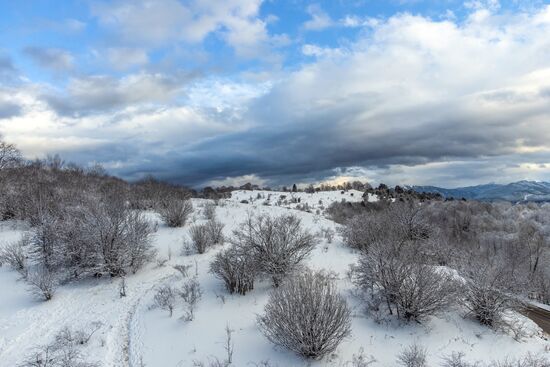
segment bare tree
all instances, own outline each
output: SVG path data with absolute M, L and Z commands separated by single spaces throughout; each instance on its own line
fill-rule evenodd
M 292 273 L 304 259 L 308 256 L 315 246 L 314 236 L 303 228 L 299 219 L 294 215 L 284 215 L 277 217 L 271 217 L 263 215 L 256 218 L 250 216 L 234 233 L 232 241 L 235 245 L 250 252 L 261 271 L 271 277 L 274 285 L 279 286 L 284 277 Z
M 258 323 L 263 333 L 271 342 L 291 350 L 307 358 L 318 359 L 334 351 L 343 339 L 350 335 L 351 330 L 350 311 L 345 300 L 338 292 L 334 283 L 326 273 L 306 271 L 290 279 L 280 287 L 273 290 L 266 306 L 264 314 L 258 317 Z
M 22 160 L 22 156 L 20 151 L 16 147 L 14 144 L 8 143 L 3 140 L 0 134 L 0 170 L 14 167 L 20 164 Z

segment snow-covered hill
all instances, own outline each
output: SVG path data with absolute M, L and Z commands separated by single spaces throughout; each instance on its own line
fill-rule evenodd
M 193 199 L 195 210 L 192 221 L 183 228 L 167 228 L 155 213 L 146 214 L 160 225 L 154 241 L 162 261 L 151 263 L 136 274 L 127 277 L 127 297 L 119 297 L 120 279 L 106 277 L 70 283 L 61 286 L 51 302 L 35 301 L 16 274 L 5 266 L 0 268 L 0 367 L 16 367 L 36 346 L 49 343 L 61 329 L 67 326 L 74 330 L 95 331 L 82 350 L 89 360 L 108 366 L 186 367 L 225 356 L 224 344 L 227 326 L 232 330 L 234 347 L 233 366 L 259 365 L 268 360 L 272 366 L 349 366 L 348 362 L 361 354 L 378 362 L 372 366 L 395 366 L 396 357 L 403 347 L 415 342 L 427 347 L 430 365 L 438 366 L 442 357 L 453 352 L 463 352 L 472 360 L 491 360 L 523 355 L 528 352 L 549 355 L 550 345 L 541 335 L 541 331 L 533 322 L 518 314 L 510 314 L 510 318 L 524 324 L 525 335 L 518 342 L 511 333 L 497 332 L 462 317 L 461 310 L 453 309 L 439 317 L 433 317 L 427 323 L 403 325 L 394 320 L 378 323 L 365 312 L 364 302 L 357 294 L 348 276 L 349 266 L 357 261 L 357 253 L 344 246 L 338 234 L 331 243 L 319 235 L 316 248 L 307 261 L 307 267 L 335 271 L 338 287 L 353 309 L 352 335 L 340 345 L 334 354 L 321 361 L 307 362 L 290 352 L 273 346 L 261 333 L 256 324 L 256 315 L 262 312 L 271 288 L 269 281 L 259 281 L 254 290 L 244 296 L 227 294 L 221 282 L 209 273 L 209 265 L 216 253 L 228 244 L 218 246 L 202 254 L 187 254 L 182 248 L 188 237 L 190 224 L 205 222 L 202 210 L 206 200 Z M 318 233 L 324 229 L 337 230 L 337 224 L 323 216 L 321 208 L 340 200 L 361 201 L 361 192 L 292 193 L 251 191 L 236 191 L 230 199 L 222 200 L 216 208 L 216 217 L 225 225 L 224 232 L 228 237 L 250 213 L 276 215 L 293 212 L 311 232 Z M 173 267 L 178 264 L 191 265 L 190 273 L 197 276 L 202 292 L 193 321 L 182 321 L 183 305 L 176 307 L 173 318 L 164 310 L 152 307 L 155 290 L 164 283 L 180 287 L 184 280 Z M 22 223 L 8 223 L 0 226 L 0 244 L 16 240 L 27 229 Z M 297 206 L 305 204 L 310 208 L 310 213 Z

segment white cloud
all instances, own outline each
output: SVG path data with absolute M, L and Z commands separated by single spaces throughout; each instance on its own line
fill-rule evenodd
M 45 93 L 38 88 L 26 92 L 30 97 L 15 100 L 23 112 L 0 122 L 0 127 L 12 141 L 21 142 L 26 149 L 64 149 L 82 161 L 93 160 L 108 162 L 123 174 L 132 175 L 149 170 L 164 169 L 168 178 L 205 182 L 214 177 L 231 177 L 294 177 L 320 178 L 333 175 L 336 167 L 369 167 L 363 176 L 390 183 L 447 183 L 468 184 L 502 176 L 503 180 L 523 178 L 548 179 L 550 128 L 550 61 L 546 55 L 550 45 L 550 5 L 533 12 L 513 14 L 476 10 L 463 22 L 400 14 L 379 22 L 344 49 L 329 49 L 310 44 L 303 45 L 302 52 L 317 58 L 292 70 L 275 74 L 263 73 L 259 82 L 241 82 L 239 78 L 190 80 L 161 74 L 139 73 L 119 79 L 103 76 L 72 79 L 66 91 Z M 46 94 L 49 105 L 36 96 Z M 252 8 L 242 10 L 244 15 L 256 11 Z M 340 176 L 356 176 L 344 171 Z
M 184 3 L 176 0 L 166 0 L 148 1 L 144 0 L 130 1 L 119 0 L 113 3 L 104 2 L 93 5 L 92 12 L 98 18 L 101 25 L 110 29 L 119 36 L 121 40 L 127 44 L 142 47 L 159 47 L 175 42 L 183 42 L 191 44 L 199 44 L 210 34 L 215 33 L 224 39 L 241 56 L 248 57 L 261 55 L 270 39 L 266 29 L 266 21 L 259 18 L 259 11 L 262 0 L 228 0 L 224 1 L 210 0 L 195 0 Z M 268 22 L 273 19 L 268 17 Z
M 66 50 L 55 48 L 28 47 L 24 49 L 24 53 L 28 56 L 35 62 L 41 66 L 56 72 L 65 72 L 71 70 L 74 65 L 74 58 L 72 54 Z
M 333 26 L 334 22 L 328 14 L 317 4 L 307 6 L 307 11 L 311 18 L 303 24 L 304 29 L 314 31 L 318 31 Z
M 336 58 L 344 55 L 345 51 L 340 48 L 333 48 L 321 47 L 316 45 L 310 44 L 306 44 L 302 46 L 302 53 L 307 56 L 324 57 Z
M 80 78 L 74 78 L 70 80 L 64 92 L 53 92 L 49 91 L 44 94 L 43 99 L 47 102 L 61 115 L 81 115 L 89 113 L 95 113 L 125 108 L 132 105 L 143 105 L 163 103 L 168 103 L 179 94 L 189 78 L 187 75 L 168 75 L 157 73 L 144 73 L 131 74 L 118 79 L 103 75 L 98 75 Z
M 147 64 L 149 60 L 147 52 L 145 50 L 138 48 L 118 47 L 115 47 L 107 49 L 107 58 L 111 66 L 116 70 L 126 70 L 131 68 L 135 66 L 142 66 Z

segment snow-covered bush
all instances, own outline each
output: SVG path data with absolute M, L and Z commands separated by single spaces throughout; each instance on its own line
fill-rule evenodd
M 544 356 L 540 355 L 534 355 L 530 353 L 528 355 L 522 358 L 516 359 L 508 359 L 501 361 L 493 362 L 489 367 L 546 367 L 550 366 L 550 359 Z
M 114 200 L 107 200 L 98 202 L 89 201 L 81 204 L 79 208 L 67 208 L 63 218 L 50 218 L 34 229 L 25 241 L 35 263 L 53 272 L 63 272 L 68 276 L 76 276 L 82 273 L 108 273 L 113 276 L 122 275 L 129 271 L 135 272 L 146 262 L 154 258 L 155 252 L 151 244 L 151 237 L 154 229 L 150 222 L 145 219 L 141 213 L 132 211 L 125 207 L 123 202 Z
M 45 301 L 48 301 L 52 299 L 55 293 L 57 285 L 57 280 L 53 274 L 46 268 L 42 268 L 31 272 L 28 275 L 27 281 L 31 287 L 31 292 L 39 298 Z
M 481 366 L 478 362 L 471 363 L 465 360 L 465 354 L 461 352 L 452 352 L 451 354 L 443 357 L 443 360 L 441 364 L 441 367 L 481 367 Z
M 452 276 L 447 272 L 423 263 L 423 259 L 416 253 L 417 249 L 409 244 L 396 244 L 390 241 L 379 241 L 372 245 L 368 252 L 364 252 L 360 257 L 358 265 L 354 267 L 354 278 L 356 285 L 374 297 L 380 297 L 384 300 L 390 314 L 396 313 L 398 317 L 408 321 L 421 321 L 429 316 L 436 314 L 445 310 L 454 302 L 457 288 Z
M 25 278 L 27 274 L 27 257 L 23 245 L 24 241 L 19 241 L 21 242 L 17 242 L 5 245 L 4 247 L 0 247 L 0 265 L 4 264 L 8 265 L 18 272 Z
M 304 229 L 299 219 L 294 215 L 284 215 L 277 217 L 272 217 L 265 215 L 257 217 L 250 217 L 235 231 L 232 239 L 233 243 L 251 254 L 258 266 L 259 270 L 272 278 L 274 286 L 279 286 L 284 278 L 296 270 L 300 263 L 308 256 L 315 246 L 314 236 Z
M 296 275 L 271 292 L 264 314 L 258 317 L 258 323 L 265 336 L 275 344 L 289 349 L 307 358 L 319 359 L 335 350 L 342 340 L 350 334 L 351 330 L 350 310 L 345 300 L 338 292 L 336 286 L 327 274 L 319 272 L 306 271 Z
M 173 268 L 179 272 L 183 278 L 185 278 L 187 277 L 189 273 L 189 269 L 191 268 L 191 265 L 187 264 L 178 264 L 173 266 Z
M 99 367 L 99 364 L 89 362 L 88 357 L 80 348 L 87 343 L 97 329 L 97 327 L 88 334 L 82 330 L 73 331 L 66 326 L 56 335 L 54 341 L 48 344 L 37 347 L 18 367 Z
M 186 304 L 187 308 L 184 318 L 187 321 L 192 321 L 194 318 L 194 313 L 196 306 L 198 302 L 202 296 L 202 292 L 200 284 L 196 278 L 192 278 L 185 281 L 179 292 L 179 294 Z
M 197 253 L 202 254 L 206 252 L 207 248 L 212 245 L 209 234 L 208 226 L 204 224 L 200 225 L 192 225 L 189 231 L 191 237 L 191 241 L 193 246 L 197 252 Z
M 257 271 L 257 267 L 252 256 L 242 249 L 234 245 L 233 246 L 217 254 L 214 260 L 210 265 L 210 272 L 219 279 L 223 280 L 227 291 L 232 294 L 236 292 L 243 295 L 254 288 L 254 282 Z
M 159 287 L 153 298 L 154 305 L 169 312 L 170 317 L 172 317 L 176 301 L 176 294 L 174 290 L 171 286 L 167 285 L 162 285 L 164 286 Z
M 206 220 L 214 220 L 216 217 L 216 204 L 213 202 L 210 201 L 206 203 L 205 204 L 203 208 L 203 214 Z
M 429 237 L 432 231 L 426 220 L 423 207 L 417 203 L 412 201 L 408 202 L 396 202 L 379 211 L 369 212 L 364 212 L 345 221 L 344 225 L 341 229 L 341 233 L 345 243 L 353 248 L 366 251 L 375 242 L 391 238 L 395 241 L 417 241 L 424 240 Z
M 363 214 L 354 216 L 346 221 L 345 222 L 344 226 L 340 227 L 340 233 L 342 236 L 344 243 L 352 248 L 360 250 L 366 250 L 377 240 L 384 235 L 385 224 L 376 214 L 370 213 L 365 213 Z
M 25 242 L 29 249 L 31 258 L 42 266 L 47 269 L 52 270 L 63 264 L 64 255 L 59 252 L 64 250 L 62 244 L 63 229 L 62 227 L 64 223 L 59 219 L 49 215 L 44 215 L 41 224 L 34 229 L 33 233 L 25 238 Z
M 510 296 L 514 281 L 508 277 L 504 268 L 477 263 L 466 272 L 467 280 L 463 288 L 462 297 L 462 303 L 473 317 L 483 325 L 492 326 L 502 321 L 502 317 L 506 311 L 513 309 L 517 306 L 517 302 L 514 298 Z
M 187 220 L 193 211 L 193 207 L 190 201 L 186 199 L 172 198 L 169 198 L 162 200 L 157 209 L 161 217 L 168 227 L 180 227 L 184 226 Z
M 150 222 L 146 220 L 141 213 L 129 210 L 123 206 L 114 204 L 110 205 L 106 204 L 94 207 L 84 218 L 83 240 L 87 242 L 91 250 L 95 249 L 92 259 L 100 257 L 95 264 L 96 271 L 106 272 L 114 276 L 124 275 L 128 269 L 134 272 L 146 262 L 154 258 L 155 252 L 151 245 L 151 237 L 154 229 Z
M 212 245 L 215 244 L 219 244 L 223 243 L 224 239 L 223 231 L 224 225 L 224 224 L 214 219 L 210 219 L 205 225 L 206 225 L 209 241 Z
M 543 269 L 537 271 L 533 276 L 533 286 L 534 288 L 532 296 L 534 298 L 538 301 L 545 304 L 550 305 L 550 269 Z
M 426 349 L 422 347 L 417 344 L 412 344 L 407 347 L 401 351 L 397 358 L 397 363 L 402 366 L 407 367 L 427 367 L 427 353 Z

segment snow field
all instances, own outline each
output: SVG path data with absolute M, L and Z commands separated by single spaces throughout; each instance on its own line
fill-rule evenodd
M 233 330 L 234 353 L 233 366 L 246 366 L 268 361 L 275 366 L 343 366 L 361 351 L 378 362 L 373 366 L 395 366 L 396 357 L 403 347 L 416 342 L 427 348 L 429 365 L 438 366 L 442 357 L 454 351 L 465 353 L 470 360 L 491 360 L 524 355 L 528 352 L 550 356 L 550 343 L 542 338 L 541 330 L 529 320 L 517 314 L 509 316 L 525 323 L 526 336 L 520 341 L 505 333 L 491 330 L 463 317 L 461 310 L 452 310 L 423 324 L 399 325 L 396 320 L 376 324 L 374 317 L 366 315 L 364 305 L 348 277 L 349 266 L 357 261 L 357 254 L 344 246 L 338 234 L 330 244 L 319 235 L 318 245 L 305 264 L 311 268 L 328 270 L 336 273 L 338 286 L 353 310 L 352 336 L 343 342 L 334 354 L 321 361 L 308 362 L 286 350 L 275 347 L 263 336 L 256 325 L 256 315 L 262 313 L 271 288 L 269 280 L 257 281 L 255 289 L 245 296 L 227 294 L 222 283 L 209 273 L 209 265 L 215 255 L 225 244 L 210 249 L 204 254 L 185 255 L 181 251 L 191 224 L 206 222 L 201 213 L 205 200 L 193 199 L 195 210 L 192 220 L 183 228 L 167 228 L 154 213 L 147 213 L 150 219 L 160 223 L 154 242 L 161 258 L 169 259 L 163 267 L 153 261 L 136 274 L 127 277 L 127 297 L 119 297 L 120 280 L 106 277 L 61 285 L 51 302 L 41 302 L 34 300 L 17 274 L 4 266 L 0 270 L 0 366 L 16 367 L 36 346 L 49 343 L 64 326 L 86 330 L 99 323 L 100 327 L 83 349 L 90 361 L 98 362 L 103 366 L 145 366 L 149 367 L 192 366 L 195 361 L 207 362 L 215 358 L 224 359 L 225 329 L 227 325 Z M 216 218 L 225 225 L 224 232 L 227 237 L 250 214 L 265 213 L 271 215 L 294 213 L 311 232 L 317 233 L 323 228 L 338 229 L 335 223 L 314 212 L 322 205 L 327 208 L 331 201 L 361 201 L 361 192 L 353 192 L 292 193 L 301 200 L 277 206 L 278 196 L 292 194 L 254 191 L 236 191 L 230 199 L 222 200 L 216 210 Z M 191 264 L 190 276 L 196 275 L 203 291 L 192 322 L 181 320 L 185 308 L 181 299 L 171 319 L 167 311 L 152 307 L 156 288 L 165 283 L 179 289 L 184 280 L 172 266 L 178 264 Z M 22 224 L 1 225 L 0 243 L 16 240 L 26 229 Z M 306 204 L 312 209 L 310 213 L 296 209 L 298 204 Z M 248 205 L 239 202 L 251 199 Z M 264 204 L 270 194 L 269 206 Z

